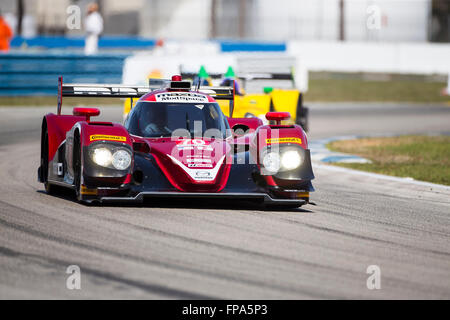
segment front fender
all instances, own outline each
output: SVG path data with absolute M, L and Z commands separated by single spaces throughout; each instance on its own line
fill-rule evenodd
M 84 184 L 91 187 L 108 186 L 114 187 L 123 183 L 132 172 L 133 164 L 133 147 L 131 138 L 127 130 L 121 124 L 117 124 L 104 122 L 94 122 L 78 121 L 67 135 L 66 140 L 67 144 L 66 151 L 66 161 L 68 165 L 69 173 L 73 173 L 73 148 L 80 147 L 81 155 L 81 161 L 83 180 Z M 118 170 L 114 168 L 100 166 L 93 161 L 90 155 L 90 151 L 97 146 L 107 147 L 112 150 L 119 148 L 123 148 L 129 151 L 132 157 L 132 162 L 128 169 L 124 170 Z M 77 146 L 73 144 L 75 134 L 79 135 L 80 146 Z
M 297 184 L 301 181 L 309 181 L 315 178 L 312 170 L 310 152 L 306 135 L 300 126 L 296 125 L 267 125 L 259 128 L 256 133 L 256 139 L 252 140 L 250 149 L 259 166 L 261 173 L 268 185 L 274 186 L 283 185 Z M 303 160 L 300 166 L 295 169 L 275 172 L 273 173 L 266 171 L 262 163 L 262 158 L 266 152 L 278 152 L 280 155 L 287 150 L 296 150 L 300 155 Z

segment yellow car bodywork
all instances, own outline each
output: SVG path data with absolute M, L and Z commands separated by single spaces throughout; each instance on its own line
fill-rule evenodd
M 124 103 L 123 115 L 123 119 L 125 120 L 129 112 L 130 112 L 133 104 L 134 107 L 139 99 L 140 98 L 129 98 L 131 99 L 126 99 Z

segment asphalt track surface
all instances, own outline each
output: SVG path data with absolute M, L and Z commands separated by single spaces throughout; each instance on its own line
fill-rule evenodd
M 311 197 L 316 205 L 308 205 L 296 210 L 265 211 L 243 203 L 186 202 L 150 203 L 143 206 L 86 206 L 76 203 L 70 193 L 57 197 L 46 195 L 41 184 L 35 180 L 39 158 L 39 129 L 42 115 L 55 108 L 0 108 L 0 298 L 62 299 L 98 298 L 175 299 L 221 298 L 246 299 L 375 298 L 379 299 L 450 298 L 450 189 L 417 185 L 332 170 L 325 166 L 315 166 L 315 191 Z M 344 104 L 313 104 L 311 108 L 311 139 L 350 134 L 448 133 L 450 129 L 450 107 L 444 105 Z M 66 285 L 66 267 L 77 264 L 81 269 L 81 290 L 67 290 Z M 378 265 L 381 271 L 381 290 L 367 290 L 368 265 Z M 103 119 L 120 120 L 120 108 L 103 108 Z

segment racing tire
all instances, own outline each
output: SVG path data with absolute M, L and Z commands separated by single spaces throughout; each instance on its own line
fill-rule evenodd
M 304 106 L 298 111 L 297 116 L 296 123 L 302 127 L 305 132 L 308 132 L 309 130 L 309 125 L 308 121 L 309 111 L 308 107 Z
M 56 190 L 55 186 L 53 185 L 48 182 L 48 169 L 49 165 L 48 156 L 48 132 L 46 129 L 44 138 L 42 142 L 43 143 L 41 153 L 41 177 L 44 183 L 44 188 L 46 193 L 50 195 L 55 194 Z
M 301 93 L 300 92 L 297 103 L 296 116 L 296 124 L 300 125 L 306 133 L 309 129 L 309 125 L 308 122 L 309 108 L 303 105 L 303 94 Z
M 76 199 L 78 202 L 82 202 L 81 187 L 81 150 L 80 137 L 78 133 L 76 133 L 74 137 L 73 152 L 73 161 L 74 179 L 75 193 Z

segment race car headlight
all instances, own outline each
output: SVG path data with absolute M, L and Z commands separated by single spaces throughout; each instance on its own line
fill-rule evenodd
M 262 161 L 261 163 L 266 171 L 265 175 L 266 174 L 274 175 L 280 172 L 286 172 L 298 169 L 303 163 L 305 158 L 302 149 L 290 146 L 268 149 L 261 157 Z
M 263 160 L 262 163 L 265 169 L 266 168 L 268 171 L 273 172 L 277 172 L 280 168 L 280 157 L 278 153 L 272 152 L 268 152 L 263 156 Z
M 90 150 L 90 155 L 93 162 L 98 165 L 104 167 L 119 170 L 125 170 L 129 168 L 132 162 L 132 157 L 131 152 L 124 148 L 105 144 L 96 146 L 92 146 Z
M 302 156 L 295 150 L 288 150 L 284 152 L 283 152 L 281 156 L 281 165 L 282 169 L 287 170 L 291 170 L 295 169 L 299 167 L 303 161 Z
M 92 160 L 97 164 L 101 166 L 106 167 L 110 165 L 113 157 L 111 152 L 108 148 L 100 147 L 102 148 L 98 148 L 94 149 L 92 156 Z
M 128 168 L 130 166 L 131 162 L 131 157 L 130 153 L 124 150 L 118 150 L 117 152 L 116 150 L 112 156 L 112 165 L 118 170 L 124 170 Z

